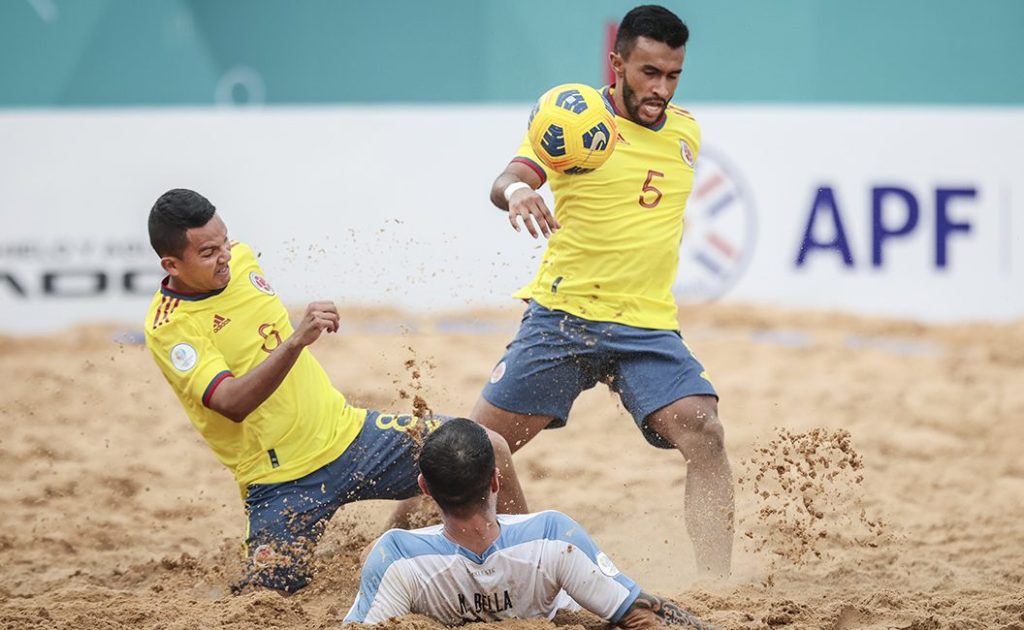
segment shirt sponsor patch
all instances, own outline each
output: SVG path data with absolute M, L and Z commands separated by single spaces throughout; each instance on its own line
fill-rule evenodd
M 173 366 L 178 370 L 182 372 L 186 372 L 192 369 L 196 365 L 198 358 L 198 354 L 194 347 L 186 343 L 178 343 L 170 350 L 170 359 Z
M 607 577 L 613 577 L 619 574 L 619 571 L 614 564 L 606 554 L 602 552 L 599 552 L 596 557 L 599 568 Z
M 258 290 L 268 295 L 275 296 L 275 292 L 268 281 L 256 272 L 250 272 L 249 278 L 254 287 Z

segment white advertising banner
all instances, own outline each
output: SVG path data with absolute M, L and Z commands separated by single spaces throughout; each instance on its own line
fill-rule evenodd
M 40 332 L 99 320 L 138 328 L 161 275 L 145 231 L 149 206 L 166 189 L 185 186 L 203 193 L 219 208 L 232 238 L 252 243 L 277 291 L 293 306 L 314 299 L 332 299 L 343 305 L 382 305 L 439 312 L 508 304 L 513 291 L 532 277 L 544 244 L 512 229 L 488 200 L 489 187 L 518 145 L 530 106 L 465 106 L 11 111 L 0 114 L 0 333 Z M 745 106 L 695 106 L 704 141 L 682 246 L 677 294 L 682 301 L 720 300 L 827 309 L 934 321 L 1005 320 L 1024 316 L 1024 219 L 1020 212 L 1024 191 L 1017 154 L 1024 141 L 1024 108 L 928 108 Z

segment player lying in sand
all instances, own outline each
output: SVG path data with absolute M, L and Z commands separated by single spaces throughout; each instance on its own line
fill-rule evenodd
M 620 572 L 580 525 L 558 511 L 510 516 L 495 513 L 500 484 L 492 444 L 485 429 L 470 420 L 455 417 L 426 437 L 419 458 L 419 487 L 439 505 L 443 524 L 411 531 L 389 530 L 375 543 L 362 570 L 360 590 L 344 622 L 375 623 L 409 613 L 424 614 L 450 626 L 468 621 L 494 621 L 513 618 L 552 618 L 559 609 L 575 610 L 582 607 L 612 623 L 630 629 L 666 624 L 702 629 L 712 628 L 671 601 L 646 593 L 632 580 Z
M 312 552 L 331 516 L 345 503 L 367 499 L 406 499 L 418 493 L 413 432 L 427 433 L 448 419 L 439 416 L 426 421 L 415 417 L 384 414 L 351 406 L 307 348 L 324 334 L 339 330 L 339 314 L 332 301 L 312 302 L 294 329 L 282 303 L 247 245 L 228 240 L 226 225 L 206 198 L 192 190 L 174 189 L 159 197 L 149 215 L 150 240 L 167 275 L 153 298 L 145 325 L 146 345 L 192 421 L 221 462 L 233 472 L 244 500 L 247 524 L 245 541 L 249 563 L 245 578 L 234 587 L 262 586 L 293 593 L 310 581 Z M 503 476 L 505 506 L 526 510 L 504 439 L 491 432 Z

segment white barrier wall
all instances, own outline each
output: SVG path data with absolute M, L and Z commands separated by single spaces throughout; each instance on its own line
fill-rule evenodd
M 439 311 L 508 303 L 510 293 L 532 276 L 542 244 L 510 229 L 504 214 L 489 206 L 488 186 L 516 149 L 529 107 L 378 107 L 14 112 L 0 113 L 0 332 L 36 332 L 88 321 L 119 321 L 138 327 L 160 275 L 146 235 L 147 210 L 165 189 L 190 186 L 211 199 L 227 222 L 231 237 L 252 243 L 277 291 L 291 304 L 327 297 L 343 304 L 382 304 Z M 677 292 L 683 300 L 717 299 L 882 314 L 932 321 L 1001 320 L 1024 317 L 1024 219 L 1019 211 L 1024 194 L 1017 154 L 1024 141 L 1024 108 L 694 107 L 705 134 L 696 187 L 688 212 Z

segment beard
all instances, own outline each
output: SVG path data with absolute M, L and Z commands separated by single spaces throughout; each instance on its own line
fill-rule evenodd
M 631 121 L 643 126 L 652 127 L 662 116 L 667 103 L 661 99 L 656 97 L 649 97 L 644 99 L 640 99 L 629 83 L 625 72 L 623 72 L 621 89 L 626 111 Z M 649 122 L 642 120 L 640 116 L 640 108 L 643 104 L 651 102 L 657 103 L 661 105 L 661 113 L 653 120 Z

